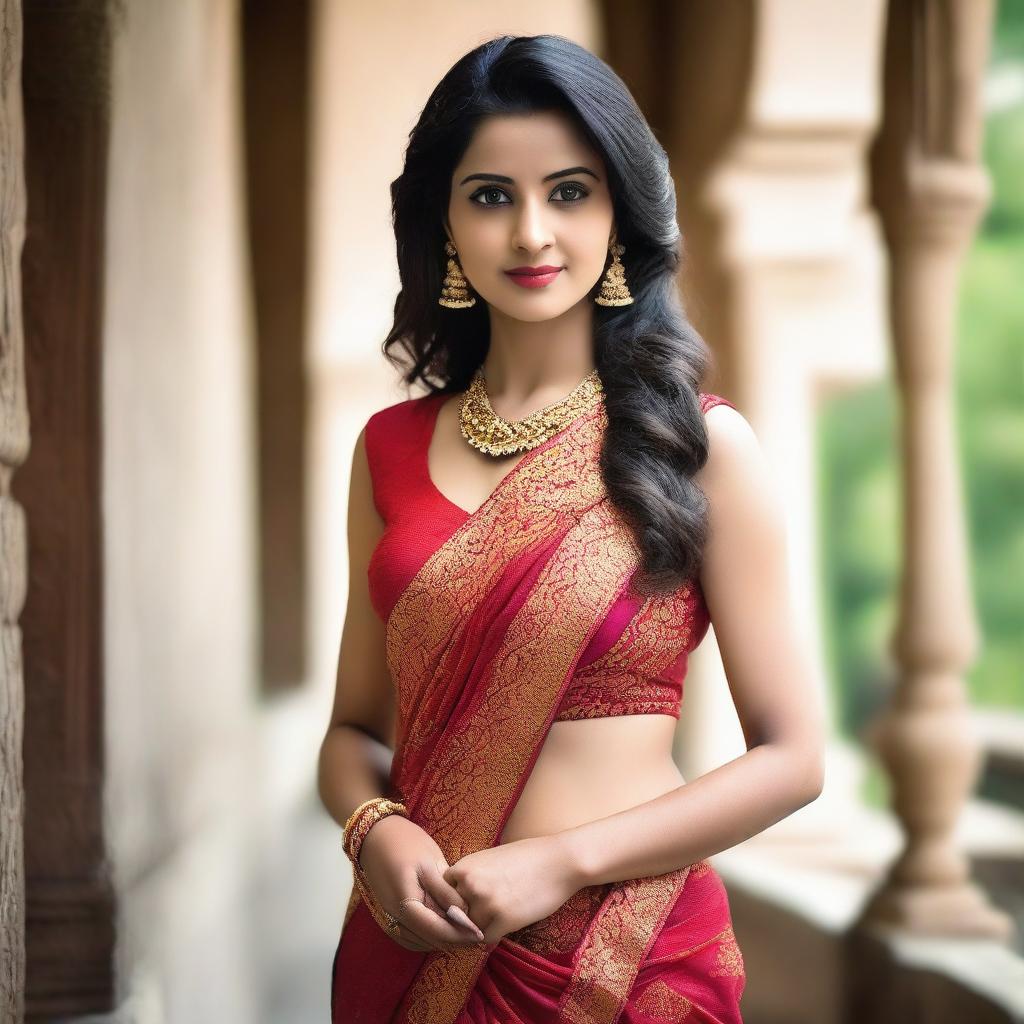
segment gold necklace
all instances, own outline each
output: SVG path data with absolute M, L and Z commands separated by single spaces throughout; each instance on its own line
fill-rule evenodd
M 460 404 L 460 426 L 463 437 L 474 447 L 490 455 L 502 456 L 537 447 L 564 428 L 600 401 L 603 389 L 597 370 L 592 371 L 563 399 L 537 410 L 521 420 L 511 421 L 499 416 L 491 407 L 482 367 L 477 370 Z

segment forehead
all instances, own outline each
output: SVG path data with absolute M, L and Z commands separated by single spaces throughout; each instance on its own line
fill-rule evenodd
M 516 178 L 516 171 L 536 177 L 568 165 L 582 163 L 601 164 L 600 155 L 595 151 L 569 116 L 556 110 L 537 113 L 489 116 L 480 123 L 455 173 L 486 172 L 504 172 Z

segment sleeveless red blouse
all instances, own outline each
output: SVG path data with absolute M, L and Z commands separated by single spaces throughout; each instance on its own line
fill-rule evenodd
M 434 485 L 429 473 L 427 455 L 439 409 L 450 394 L 439 393 L 402 401 L 372 414 L 365 426 L 365 445 L 375 505 L 386 527 L 372 554 L 368 568 L 369 597 L 377 614 L 386 622 L 400 595 L 423 565 L 472 515 L 446 498 Z M 678 654 L 668 667 L 652 675 L 643 671 L 642 658 L 632 663 L 627 655 L 609 660 L 602 657 L 618 644 L 627 653 L 630 648 L 627 631 L 644 631 L 644 599 L 629 586 L 612 606 L 580 658 L 555 719 L 566 720 L 634 714 L 666 714 L 678 718 L 689 653 L 699 645 L 711 623 L 697 579 L 684 606 L 683 620 L 671 634 L 678 639 Z M 702 412 L 718 404 L 734 405 L 719 395 L 700 393 Z

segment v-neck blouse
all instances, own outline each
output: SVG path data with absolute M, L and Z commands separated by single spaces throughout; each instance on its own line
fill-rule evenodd
M 688 657 L 707 633 L 709 618 L 697 578 L 682 588 L 667 622 L 664 603 L 645 599 L 628 586 L 611 607 L 579 659 L 555 720 L 565 720 L 633 714 L 666 714 L 679 718 Z M 427 454 L 440 407 L 450 394 L 438 393 L 398 402 L 371 415 L 365 426 L 365 445 L 375 505 L 386 527 L 369 560 L 368 579 L 371 604 L 385 623 L 400 596 L 428 559 L 480 510 L 470 514 L 443 495 L 430 478 Z M 704 412 L 716 404 L 733 404 L 718 395 L 700 393 L 701 407 Z M 485 502 L 489 502 L 524 459 L 520 459 Z

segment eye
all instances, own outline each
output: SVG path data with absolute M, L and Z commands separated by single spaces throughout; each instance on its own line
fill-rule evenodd
M 586 188 L 577 182 L 566 182 L 561 184 L 556 188 L 555 193 L 568 188 L 572 193 L 576 193 L 568 198 L 563 198 L 560 202 L 567 203 L 575 203 L 580 201 L 591 193 Z
M 477 197 L 484 196 L 507 195 L 503 190 L 494 186 L 488 186 L 478 190 L 469 197 L 476 205 L 487 206 L 508 205 L 508 203 L 492 202 L 478 202 Z
M 511 201 L 504 190 L 495 186 L 485 186 L 475 192 L 469 197 L 472 202 L 481 206 L 492 206 L 510 205 Z M 577 182 L 563 182 L 557 186 L 552 195 L 563 194 L 559 202 L 566 205 L 580 202 L 590 194 L 589 189 Z M 505 196 L 508 202 L 496 201 L 498 196 Z M 480 201 L 482 196 L 485 201 Z

